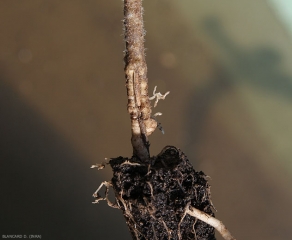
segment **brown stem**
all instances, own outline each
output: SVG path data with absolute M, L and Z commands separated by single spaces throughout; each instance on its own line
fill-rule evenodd
M 143 24 L 143 15 L 142 0 L 124 0 L 124 26 L 126 46 L 124 61 L 125 61 L 125 72 L 127 83 L 126 83 L 128 99 L 128 111 L 131 118 L 132 136 L 131 140 L 133 148 L 133 155 L 144 161 L 150 157 L 148 136 L 154 131 L 157 126 L 157 124 L 155 120 L 151 118 L 151 107 L 149 101 L 148 89 L 147 68 L 145 57 L 144 40 L 145 32 Z

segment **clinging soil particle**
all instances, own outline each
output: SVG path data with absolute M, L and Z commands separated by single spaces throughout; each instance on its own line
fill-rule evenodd
M 147 161 L 140 162 L 135 156 L 130 159 L 121 157 L 111 159 L 109 163 L 113 170 L 112 186 L 113 186 L 118 206 L 122 210 L 128 226 L 131 232 L 133 239 L 147 240 L 215 240 L 214 228 L 207 224 L 185 213 L 185 210 L 190 206 L 194 207 L 214 217 L 212 202 L 210 198 L 210 187 L 207 181 L 207 176 L 202 172 L 196 172 L 183 152 L 175 147 L 171 146 L 167 146 L 158 155 L 151 158 Z

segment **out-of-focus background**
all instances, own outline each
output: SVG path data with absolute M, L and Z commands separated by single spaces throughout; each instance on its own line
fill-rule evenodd
M 111 179 L 110 166 L 101 171 L 90 169 L 90 165 L 102 162 L 105 157 L 131 156 L 130 133 L 130 123 L 126 108 L 127 101 L 124 76 L 122 23 L 123 13 L 121 1 L 66 0 L 18 1 L 0 1 L 0 175 L 0 235 L 14 234 L 41 235 L 43 239 L 101 239 L 131 239 L 121 212 L 110 208 L 103 202 L 97 205 L 92 204 L 92 194 L 102 181 Z M 266 1 L 262 0 L 230 1 L 152 0 L 144 1 L 147 57 L 150 92 L 157 84 L 159 92 L 171 91 L 170 95 L 153 110 L 163 112 L 160 119 L 166 134 L 156 131 L 151 137 L 151 154 L 155 155 L 166 145 L 173 145 L 182 149 L 192 162 L 196 170 L 201 170 L 211 177 L 212 199 L 217 210 L 216 216 L 224 222 L 237 239 L 254 239 L 277 240 L 290 239 L 292 235 L 291 209 L 292 195 L 292 24 L 291 2 L 275 0 Z

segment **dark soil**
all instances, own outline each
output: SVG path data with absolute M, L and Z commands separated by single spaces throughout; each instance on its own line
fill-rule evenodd
M 156 156 L 143 163 L 133 157 L 131 159 L 120 157 L 111 159 L 109 163 L 113 170 L 112 185 L 114 189 L 118 207 L 122 210 L 128 226 L 131 232 L 133 239 L 146 240 L 186 240 L 190 239 L 205 240 L 215 240 L 214 228 L 203 222 L 185 213 L 185 209 L 191 206 L 203 211 L 213 216 L 212 205 L 210 198 L 210 187 L 206 179 L 208 177 L 202 172 L 196 172 L 183 152 L 175 147 L 167 146 Z

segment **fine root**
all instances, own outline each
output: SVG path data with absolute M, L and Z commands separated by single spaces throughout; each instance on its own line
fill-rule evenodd
M 162 99 L 163 100 L 164 100 L 166 96 L 171 92 L 169 91 L 164 94 L 159 93 L 161 92 L 156 93 L 156 89 L 157 87 L 156 85 L 153 92 L 153 96 L 148 99 L 151 100 L 152 100 L 156 98 L 156 100 L 154 104 L 154 107 L 156 107 L 158 103 L 158 101 Z

